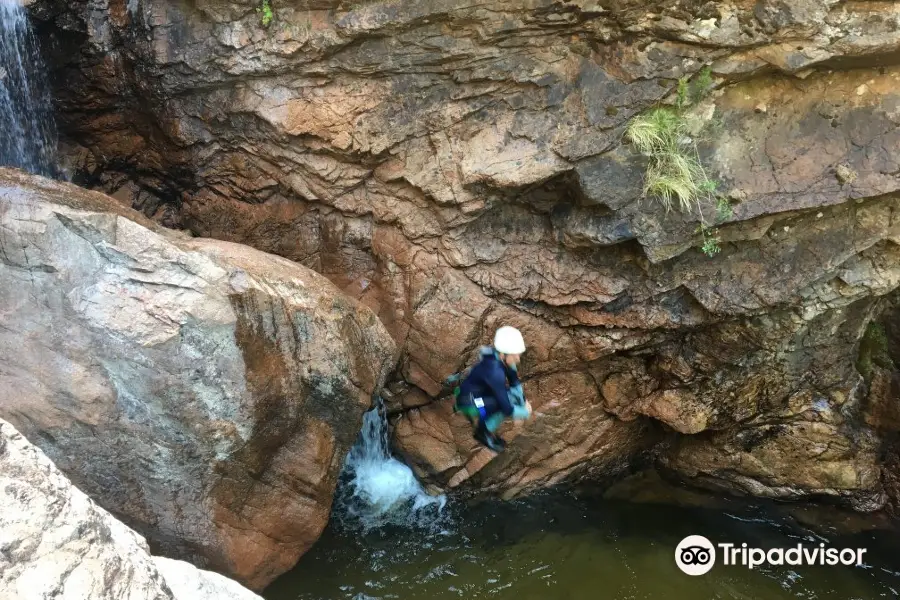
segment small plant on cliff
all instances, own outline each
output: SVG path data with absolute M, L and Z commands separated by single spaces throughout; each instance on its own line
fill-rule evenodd
M 725 198 L 721 196 L 717 198 L 716 211 L 716 222 L 719 223 L 723 222 L 729 219 L 733 216 L 733 208 L 730 202 Z
M 675 105 L 680 110 L 690 102 L 696 103 L 705 98 L 714 86 L 711 70 L 708 66 L 702 69 L 692 80 L 687 77 L 683 77 L 678 80 L 676 92 Z
M 676 202 L 682 211 L 690 211 L 714 192 L 716 185 L 708 176 L 699 158 L 695 143 L 690 137 L 685 119 L 679 111 L 666 107 L 660 107 L 631 120 L 626 135 L 639 151 L 650 158 L 645 178 L 644 193 L 657 198 L 668 211 Z
M 721 251 L 721 236 L 717 228 L 709 226 L 703 216 L 701 207 L 701 222 L 697 229 L 702 238 L 703 242 L 700 248 L 703 253 L 710 257 L 714 256 Z M 733 216 L 733 209 L 730 203 L 726 198 L 719 196 L 716 201 L 716 213 L 714 219 L 714 224 L 717 225 L 729 219 Z M 716 186 L 715 181 L 708 181 L 709 193 L 714 194 Z
M 715 84 L 712 78 L 711 68 L 706 66 L 698 73 L 695 79 L 691 82 L 689 92 L 690 92 L 692 101 L 697 102 L 706 97 L 712 90 Z
M 267 29 L 274 19 L 274 14 L 270 4 L 269 0 L 262 0 L 261 5 L 257 9 L 257 11 L 260 15 L 261 25 Z
M 731 207 L 726 201 L 724 207 L 716 192 L 717 184 L 708 175 L 701 161 L 696 140 L 685 117 L 685 107 L 691 102 L 697 102 L 707 95 L 713 86 L 711 72 L 707 66 L 691 81 L 685 77 L 679 79 L 673 106 L 661 106 L 633 119 L 627 128 L 626 136 L 640 152 L 649 158 L 643 190 L 645 195 L 655 197 L 669 211 L 675 204 L 683 212 L 699 211 L 700 231 L 704 241 L 701 249 L 710 257 L 718 252 L 718 233 L 713 230 L 704 212 L 704 206 L 712 205 L 716 206 L 716 216 L 713 220 L 718 224 L 731 216 L 722 211 Z
M 721 242 L 720 235 L 717 229 L 707 227 L 701 224 L 700 231 L 703 239 L 703 243 L 700 250 L 709 257 L 713 257 L 716 254 L 721 251 L 720 242 Z

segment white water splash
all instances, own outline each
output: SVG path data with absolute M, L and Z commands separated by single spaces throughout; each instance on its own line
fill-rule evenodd
M 51 100 L 43 63 L 25 10 L 20 0 L 0 0 L 0 166 L 12 166 L 34 173 L 51 176 L 57 175 L 55 126 L 53 121 Z
M 432 496 L 426 493 L 409 467 L 391 456 L 389 450 L 387 421 L 383 404 L 379 398 L 376 407 L 364 414 L 363 427 L 358 440 L 349 454 L 345 463 L 341 489 L 336 502 L 336 515 L 346 524 L 346 517 L 350 517 L 354 524 L 368 530 L 388 524 L 406 526 L 420 526 L 432 524 L 439 518 L 446 503 L 446 496 Z

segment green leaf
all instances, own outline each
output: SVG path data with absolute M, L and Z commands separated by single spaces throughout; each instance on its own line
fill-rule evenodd
M 257 12 L 261 15 L 261 24 L 265 29 L 271 24 L 274 19 L 274 14 L 269 2 L 269 0 L 262 0 L 261 6 L 257 8 Z

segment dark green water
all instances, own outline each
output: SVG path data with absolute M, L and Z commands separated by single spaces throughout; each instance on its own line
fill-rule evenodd
M 833 527 L 806 528 L 775 505 L 722 499 L 715 508 L 696 508 L 580 498 L 564 492 L 511 503 L 493 502 L 470 506 L 450 503 L 439 523 L 429 528 L 387 527 L 365 533 L 334 518 L 319 542 L 294 569 L 275 582 L 263 595 L 270 600 L 403 599 L 493 598 L 499 600 L 593 599 L 598 600 L 808 599 L 863 600 L 900 597 L 900 534 L 885 529 L 853 534 L 840 533 Z M 764 548 L 796 546 L 799 541 L 812 548 L 823 542 L 833 547 L 867 548 L 864 566 L 779 566 L 753 569 L 717 564 L 708 574 L 694 577 L 681 573 L 674 561 L 675 546 L 690 534 L 704 535 L 715 543 L 730 542 Z

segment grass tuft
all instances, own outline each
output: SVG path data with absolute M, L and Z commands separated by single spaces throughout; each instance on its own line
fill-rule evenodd
M 655 198 L 668 212 L 674 205 L 684 212 L 698 210 L 700 217 L 700 230 L 704 241 L 701 249 L 710 257 L 720 251 L 718 233 L 710 227 L 703 211 L 704 205 L 709 204 L 715 207 L 715 222 L 719 223 L 731 217 L 731 208 L 729 203 L 717 195 L 717 182 L 709 178 L 700 160 L 696 140 L 689 132 L 689 127 L 684 115 L 684 106 L 690 102 L 697 102 L 707 95 L 715 85 L 709 67 L 704 67 L 692 82 L 685 77 L 678 80 L 674 107 L 657 107 L 632 119 L 627 128 L 625 136 L 637 150 L 649 158 L 644 185 L 644 194 Z

